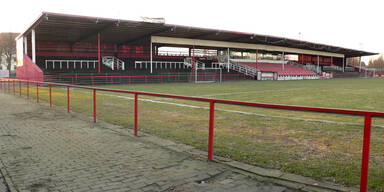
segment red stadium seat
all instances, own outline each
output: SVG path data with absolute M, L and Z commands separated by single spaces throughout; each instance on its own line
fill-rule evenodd
M 300 75 L 304 76 L 313 75 L 318 75 L 312 71 L 302 68 L 292 65 L 288 64 L 284 64 L 284 70 L 283 68 L 283 64 L 279 63 L 258 63 L 257 66 L 255 62 L 240 62 L 239 64 L 248 66 L 254 68 L 256 68 L 262 72 L 274 72 L 278 74 L 276 75 Z

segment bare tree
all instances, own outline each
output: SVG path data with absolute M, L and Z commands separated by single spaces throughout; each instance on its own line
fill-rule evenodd
M 3 52 L 3 40 L 1 32 L 0 35 L 0 70 L 2 66 L 1 64 L 2 62 Z
M 383 55 L 381 55 L 375 59 L 371 59 L 368 64 L 368 67 L 371 68 L 375 68 L 379 71 L 383 72 L 384 70 L 384 59 Z
M 16 46 L 15 39 L 18 34 L 16 33 L 0 33 L 0 55 L 4 57 L 7 64 L 7 69 L 10 70 L 11 70 L 12 60 L 16 59 L 15 58 L 16 52 Z M 1 63 L 1 59 L 0 61 Z

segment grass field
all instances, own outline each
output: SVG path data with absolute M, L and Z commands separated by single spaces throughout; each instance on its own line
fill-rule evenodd
M 278 110 L 217 104 L 215 118 L 214 154 L 227 157 L 251 164 L 285 171 L 324 180 L 332 181 L 350 186 L 359 185 L 363 128 L 363 118 L 351 116 Z M 207 84 L 176 83 L 166 84 L 126 85 L 100 86 L 116 89 L 125 89 L 234 100 L 269 103 L 323 107 L 356 109 L 376 111 L 384 111 L 384 79 L 336 79 L 332 80 L 282 81 L 237 81 L 221 83 Z M 175 141 L 188 144 L 203 150 L 207 148 L 209 110 L 208 103 L 155 97 L 140 96 L 139 107 L 139 130 Z M 97 109 L 98 119 L 133 128 L 133 95 L 104 92 L 97 92 Z M 369 188 L 378 191 L 384 191 L 384 119 L 374 119 L 373 124 L 369 176 Z M 92 111 L 92 93 L 86 90 L 76 89 L 71 89 L 71 109 L 91 115 Z M 66 89 L 55 87 L 53 91 L 53 101 L 55 105 L 66 105 Z M 48 87 L 40 87 L 39 93 L 42 100 L 48 100 Z M 35 96 L 35 89 L 30 89 L 31 96 Z M 27 90 L 23 88 L 24 96 Z

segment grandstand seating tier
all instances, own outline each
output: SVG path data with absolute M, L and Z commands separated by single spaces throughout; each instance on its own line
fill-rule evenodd
M 284 64 L 284 68 L 282 63 L 257 63 L 256 65 L 256 62 L 239 62 L 239 64 L 248 66 L 259 70 L 262 72 L 274 72 L 278 74 L 276 75 L 305 75 L 303 76 L 310 75 L 318 75 L 312 71 L 292 65 L 288 64 Z

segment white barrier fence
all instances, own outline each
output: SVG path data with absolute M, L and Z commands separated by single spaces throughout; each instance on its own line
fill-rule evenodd
M 9 77 L 9 71 L 7 70 L 0 70 L 0 77 Z

